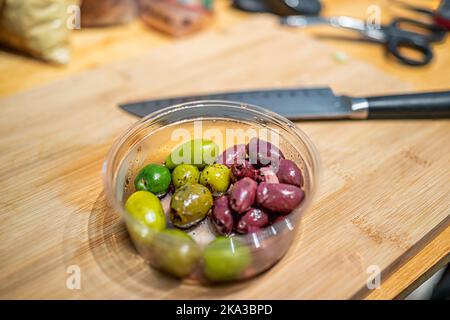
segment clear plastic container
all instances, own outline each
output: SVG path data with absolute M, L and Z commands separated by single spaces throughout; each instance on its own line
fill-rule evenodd
M 268 269 L 283 257 L 293 241 L 295 235 L 298 231 L 301 218 L 310 206 L 317 188 L 319 177 L 319 158 L 314 146 L 306 134 L 288 120 L 281 116 L 259 107 L 236 102 L 214 101 L 196 101 L 169 107 L 145 117 L 129 128 L 113 145 L 103 166 L 104 186 L 110 208 L 122 216 L 125 222 L 136 249 L 149 264 L 167 273 L 194 283 L 206 283 L 245 279 L 256 275 Z M 176 129 L 178 138 L 181 132 L 193 132 L 201 121 L 202 135 L 210 135 L 212 129 L 224 133 L 228 129 L 245 130 L 277 134 L 279 138 L 278 145 L 287 159 L 295 161 L 302 171 L 304 181 L 302 187 L 305 192 L 305 198 L 298 208 L 276 223 L 257 232 L 244 235 L 234 235 L 228 240 L 217 243 L 214 247 L 208 246 L 215 236 L 214 231 L 207 218 L 195 228 L 186 231 L 195 239 L 195 244 L 188 243 L 182 238 L 150 230 L 129 216 L 124 209 L 124 204 L 129 195 L 134 191 L 133 181 L 140 168 L 149 163 L 163 163 L 166 156 L 178 145 L 184 141 L 171 138 Z M 235 141 L 225 142 L 222 136 L 222 142 L 215 141 L 223 150 L 230 145 L 235 145 Z M 162 202 L 167 214 L 169 204 L 164 198 Z

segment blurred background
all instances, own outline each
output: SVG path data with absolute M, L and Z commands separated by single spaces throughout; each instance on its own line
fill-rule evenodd
M 105 64 L 135 57 L 153 48 L 211 32 L 223 32 L 231 26 L 256 15 L 266 15 L 270 16 L 296 14 L 320 15 L 324 17 L 345 15 L 363 19 L 371 23 L 389 23 L 394 17 L 403 16 L 427 22 L 434 22 L 432 17 L 405 7 L 403 2 L 388 0 L 369 0 L 353 1 L 349 0 L 321 1 L 296 0 L 278 1 L 250 0 L 246 1 L 214 0 L 68 0 L 55 1 L 47 0 L 19 1 L 15 0 L 0 0 L 1 15 L 0 22 L 0 96 L 9 95 Z M 311 34 L 334 48 L 336 53 L 333 58 L 342 63 L 354 58 L 365 61 L 400 77 L 407 77 L 409 82 L 420 86 L 426 80 L 430 88 L 445 89 L 448 84 L 436 79 L 436 72 L 447 70 L 449 61 L 448 47 L 444 41 L 432 45 L 435 56 L 431 64 L 418 70 L 389 59 L 383 47 L 362 41 L 347 41 L 346 36 L 361 40 L 353 31 L 335 30 L 326 26 L 313 26 L 291 31 Z M 414 0 L 406 3 L 428 10 L 437 10 L 441 1 Z M 268 11 L 271 13 L 251 12 L 247 11 Z

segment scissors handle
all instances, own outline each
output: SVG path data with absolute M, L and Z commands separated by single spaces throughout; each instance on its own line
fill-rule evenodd
M 428 23 L 417 20 L 401 17 L 392 20 L 390 24 L 390 28 L 395 30 L 400 33 L 414 37 L 419 37 L 423 38 L 428 42 L 439 42 L 443 40 L 447 34 L 447 30 L 440 26 L 432 23 Z
M 387 28 L 387 48 L 390 53 L 405 64 L 412 66 L 422 66 L 427 64 L 433 59 L 433 53 L 429 43 L 440 41 L 445 37 L 446 31 L 438 26 L 407 18 L 395 18 Z M 412 57 L 404 52 L 409 49 L 419 53 L 419 57 Z
M 387 43 L 387 48 L 390 53 L 399 60 L 403 63 L 412 66 L 422 66 L 428 64 L 433 58 L 433 53 L 429 43 L 423 40 L 419 41 L 406 37 L 391 37 Z M 405 49 L 411 49 L 419 53 L 421 57 L 415 58 L 411 57 L 401 52 Z

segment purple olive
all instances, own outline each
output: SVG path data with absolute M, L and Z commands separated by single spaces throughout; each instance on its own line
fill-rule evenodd
M 280 184 L 263 182 L 258 186 L 257 193 L 257 204 L 264 208 L 277 213 L 285 214 L 289 213 L 297 207 L 302 201 L 304 197 L 304 191 L 298 187 L 292 185 L 279 183 Z
M 269 167 L 264 167 L 259 170 L 258 173 L 257 178 L 257 182 L 278 183 L 280 183 L 279 182 L 278 178 L 273 169 L 272 166 L 267 166 Z
M 247 145 L 247 152 L 249 156 L 249 160 L 251 164 L 263 167 L 271 164 L 276 167 L 280 159 L 284 159 L 283 153 L 274 145 L 266 141 L 262 140 L 258 138 L 252 138 Z
M 232 209 L 238 213 L 242 213 L 250 209 L 253 204 L 255 200 L 257 188 L 258 186 L 256 182 L 250 178 L 245 177 L 234 184 L 230 192 L 230 205 Z
M 216 163 L 219 164 L 224 164 L 230 167 L 232 165 L 236 163 L 241 163 L 245 160 L 246 156 L 246 145 L 242 144 L 237 144 L 239 145 L 235 145 L 228 148 L 217 158 Z
M 301 187 L 301 186 L 303 182 L 302 173 L 298 166 L 297 167 L 296 163 L 290 160 L 285 159 L 281 159 L 279 165 L 277 175 L 279 182 L 282 183 L 294 185 Z
M 231 211 L 229 207 L 229 200 L 228 196 L 223 195 L 215 199 L 214 206 L 211 217 L 218 232 L 223 235 L 227 235 L 231 234 L 233 227 L 234 223 L 234 219 Z
M 252 178 L 250 179 L 255 179 L 257 174 L 257 172 L 253 166 L 246 160 L 244 160 L 241 164 L 237 163 L 233 164 L 231 167 L 232 176 L 233 176 L 235 180 L 239 180 L 245 177 Z
M 256 208 L 252 208 L 243 215 L 240 219 L 236 227 L 236 231 L 242 234 L 250 233 L 255 232 L 266 226 L 269 222 L 269 218 L 268 214 L 261 210 Z

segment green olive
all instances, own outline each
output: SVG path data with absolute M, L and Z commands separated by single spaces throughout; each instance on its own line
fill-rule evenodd
M 182 164 L 178 166 L 173 170 L 172 175 L 172 179 L 175 189 L 177 189 L 181 187 L 186 184 L 193 184 L 198 183 L 200 173 L 196 166 L 188 164 Z
M 186 142 L 181 145 L 172 151 L 170 155 L 165 159 L 165 164 L 168 169 L 173 170 L 177 165 L 182 164 L 191 164 L 195 165 L 198 169 L 202 170 L 205 166 L 214 162 L 219 152 L 219 148 L 217 144 L 210 140 L 202 139 L 195 139 Z
M 220 164 L 214 164 L 206 167 L 202 172 L 200 176 L 200 184 L 201 184 L 209 188 L 213 192 L 223 192 L 227 191 L 230 184 L 230 169 L 226 165 Z
M 155 230 L 144 225 L 135 223 L 130 223 L 130 221 L 127 221 L 126 225 L 128 233 L 134 244 L 139 252 L 143 251 L 148 252 L 152 245 L 154 237 L 160 232 Z
M 213 199 L 211 192 L 205 187 L 199 184 L 187 184 L 177 190 L 176 190 L 171 200 L 171 210 L 169 216 L 170 219 L 175 226 L 182 228 L 187 228 L 202 220 L 208 213 L 212 205 Z
M 204 273 L 207 278 L 213 281 L 227 281 L 237 279 L 249 265 L 251 262 L 251 254 L 250 249 L 236 238 L 229 238 L 220 236 L 211 242 L 204 250 L 203 259 L 204 257 Z
M 164 195 L 167 191 L 169 187 L 171 180 L 171 175 L 169 169 L 164 166 L 156 164 L 149 164 L 140 170 L 134 181 L 136 190 L 143 190 L 151 192 L 158 196 Z
M 179 277 L 183 277 L 188 275 L 192 272 L 199 260 L 201 255 L 200 249 L 196 242 L 187 234 L 181 230 L 173 229 L 166 229 L 160 233 L 154 239 L 152 245 L 153 251 L 156 255 L 155 262 L 160 269 L 172 275 Z
M 166 226 L 166 221 L 165 214 L 162 207 L 160 200 L 156 196 L 150 192 L 146 191 L 137 191 L 132 194 L 127 200 L 125 204 L 125 208 L 131 217 L 139 222 L 144 226 L 154 231 L 159 231 L 163 230 Z

